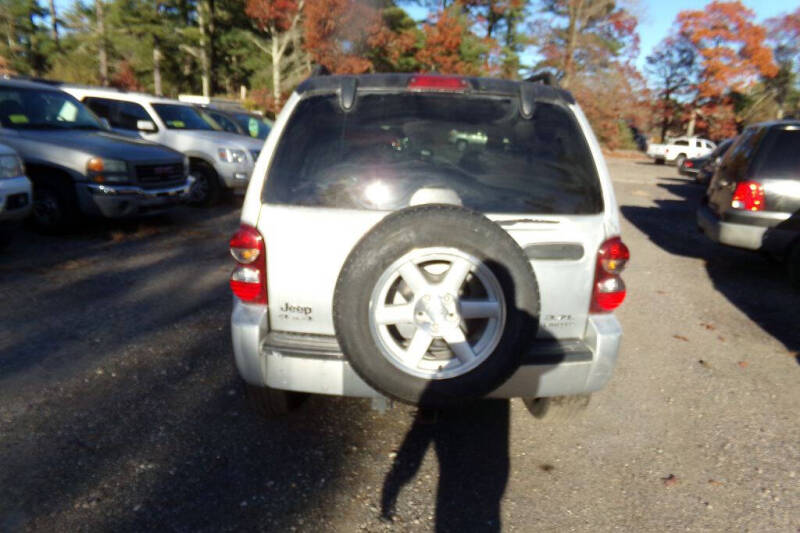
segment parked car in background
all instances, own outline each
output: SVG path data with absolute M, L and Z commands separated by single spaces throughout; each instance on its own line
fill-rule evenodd
M 737 138 L 723 158 L 711 181 L 697 213 L 698 224 L 704 233 L 713 240 L 727 245 L 762 251 L 786 260 L 792 282 L 800 288 L 800 121 L 779 121 L 757 124 L 749 127 Z
M 674 163 L 678 167 L 682 166 L 683 161 L 689 158 L 696 158 L 704 156 L 710 153 L 716 146 L 713 142 L 699 137 L 681 137 L 670 140 L 667 144 L 649 144 L 647 151 L 647 155 L 654 160 L 655 164 Z
M 22 158 L 34 189 L 33 220 L 42 230 L 59 230 L 68 226 L 81 214 L 121 217 L 168 208 L 187 199 L 193 181 L 188 174 L 188 165 L 182 155 L 168 148 L 139 139 L 134 139 L 114 133 L 74 97 L 49 85 L 13 79 L 0 79 L 0 141 L 14 148 Z
M 237 102 L 193 95 L 179 95 L 179 101 L 196 105 L 217 124 L 225 131 L 263 140 L 268 136 L 272 126 L 272 122 L 259 114 L 246 109 Z
M 541 418 L 558 406 L 585 406 L 589 394 L 605 386 L 614 369 L 622 331 L 613 310 L 624 301 L 625 287 L 620 275 L 630 255 L 619 235 L 618 209 L 601 149 L 582 112 L 570 93 L 541 83 L 453 76 L 395 74 L 313 77 L 298 86 L 276 121 L 272 151 L 260 159 L 245 199 L 240 228 L 229 245 L 236 264 L 230 282 L 235 297 L 231 323 L 235 361 L 254 407 L 266 415 L 282 414 L 297 404 L 303 393 L 388 398 L 429 406 L 459 404 L 469 399 L 522 397 L 533 415 Z M 460 151 L 452 142 L 454 129 L 477 139 Z
M 262 140 L 216 130 L 200 113 L 194 106 L 174 100 L 143 94 L 104 88 L 84 87 L 64 85 L 63 89 L 80 100 L 99 116 L 106 119 L 114 131 L 160 143 L 186 155 L 195 181 L 192 190 L 191 202 L 198 205 L 214 205 L 225 191 L 244 193 L 256 160 L 263 144 Z
M 713 152 L 706 157 L 703 163 L 699 166 L 699 170 L 694 176 L 697 183 L 703 185 L 707 185 L 713 176 L 719 164 L 727 151 L 732 145 L 736 138 L 732 138 L 722 141 Z
M 30 213 L 32 202 L 32 186 L 25 174 L 23 161 L 13 149 L 0 143 L 0 245 L 4 244 L 7 239 L 5 223 L 23 219 Z
M 690 177 L 696 177 L 699 172 L 701 167 L 709 160 L 709 156 L 704 156 L 702 157 L 685 159 L 679 168 L 679 174 Z

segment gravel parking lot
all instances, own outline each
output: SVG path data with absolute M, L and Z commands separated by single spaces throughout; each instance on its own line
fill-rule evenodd
M 0 531 L 129 530 L 465 531 L 732 530 L 800 532 L 800 294 L 790 288 L 781 267 L 760 255 L 717 246 L 697 233 L 693 213 L 702 191 L 671 168 L 633 160 L 610 160 L 626 240 L 633 256 L 625 277 L 629 298 L 618 313 L 626 334 L 612 384 L 594 397 L 583 417 L 564 425 L 533 420 L 520 401 L 484 403 L 454 411 L 429 413 L 402 406 L 380 415 L 365 400 L 316 397 L 290 418 L 264 422 L 248 411 L 231 362 L 227 239 L 238 226 L 238 206 L 230 204 L 207 210 L 187 209 L 137 222 L 101 222 L 68 237 L 46 237 L 20 229 L 0 264 Z

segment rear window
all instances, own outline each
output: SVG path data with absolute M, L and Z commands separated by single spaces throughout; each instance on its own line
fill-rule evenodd
M 590 214 L 602 211 L 602 197 L 596 170 L 587 144 L 571 112 L 560 105 L 538 102 L 532 119 L 525 119 L 519 114 L 518 99 L 507 97 L 476 97 L 467 95 L 406 93 L 402 94 L 361 94 L 350 112 L 342 112 L 336 95 L 317 96 L 303 100 L 293 114 L 279 144 L 265 187 L 265 201 L 293 205 L 386 210 L 394 210 L 416 203 L 415 192 L 425 197 L 439 189 L 450 189 L 445 194 L 456 193 L 464 206 L 483 212 L 512 213 Z
M 756 165 L 754 175 L 766 178 L 791 178 L 800 180 L 800 128 L 795 129 L 772 129 L 764 140 L 758 156 L 758 161 Z

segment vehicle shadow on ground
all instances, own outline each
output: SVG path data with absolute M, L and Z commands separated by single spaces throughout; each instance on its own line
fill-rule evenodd
M 712 242 L 697 229 L 695 212 L 705 191 L 702 187 L 689 182 L 682 184 L 673 182 L 667 178 L 661 178 L 658 186 L 680 198 L 673 200 L 656 199 L 656 207 L 623 205 L 620 209 L 623 216 L 649 237 L 651 241 L 669 253 L 704 260 L 707 273 L 715 288 L 753 321 L 778 340 L 790 351 L 800 350 L 800 330 L 797 326 L 796 310 L 800 308 L 800 293 L 792 289 L 783 266 L 758 253 L 724 246 Z M 686 289 L 690 286 L 691 280 L 687 280 Z
M 228 238 L 239 221 L 235 213 L 225 207 L 119 224 L 111 222 L 60 238 L 27 234 L 3 256 L 0 286 L 10 294 L 0 304 L 0 384 L 0 531 L 43 530 L 288 530 L 315 501 L 337 491 L 347 467 L 351 445 L 363 432 L 361 426 L 368 415 L 364 402 L 333 399 L 309 402 L 297 418 L 263 422 L 247 410 L 231 356 Z M 109 232 L 122 232 L 124 239 L 108 238 Z
M 78 228 L 66 236 L 51 236 L 24 231 L 3 253 L 0 268 L 0 283 L 7 295 L 6 305 L 0 306 L 0 321 L 9 332 L 0 341 L 0 382 L 31 367 L 44 366 L 52 373 L 133 345 L 167 325 L 202 320 L 215 303 L 226 296 L 227 238 L 235 231 L 236 217 L 232 209 L 221 207 L 210 211 L 191 210 L 132 221 L 98 221 L 95 225 Z
M 336 489 L 341 476 L 348 471 L 346 455 L 365 415 L 364 402 L 313 402 L 295 419 L 264 421 L 249 413 L 229 358 L 229 331 L 219 333 L 215 328 L 197 336 L 192 346 L 157 365 L 143 364 L 92 380 L 91 386 L 69 400 L 69 407 L 43 404 L 13 418 L 15 439 L 6 438 L 0 456 L 0 530 L 95 530 L 124 531 L 169 530 L 192 531 L 269 530 L 284 531 L 296 525 L 306 508 Z M 337 421 L 319 425 L 320 420 Z

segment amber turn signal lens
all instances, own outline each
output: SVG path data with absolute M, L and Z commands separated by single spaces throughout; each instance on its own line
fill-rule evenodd
M 87 169 L 91 171 L 98 172 L 102 172 L 104 169 L 104 164 L 102 158 L 91 158 L 87 164 Z

